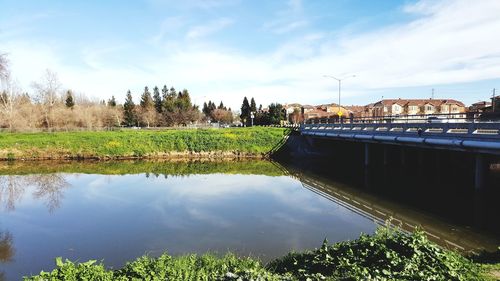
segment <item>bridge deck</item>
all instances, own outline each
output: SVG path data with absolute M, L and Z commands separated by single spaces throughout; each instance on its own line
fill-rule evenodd
M 324 138 L 376 143 L 382 143 L 396 145 L 402 145 L 454 150 L 478 152 L 482 153 L 500 155 L 500 122 L 481 122 L 477 123 L 469 122 L 462 123 L 356 123 L 310 124 L 304 124 L 300 126 L 300 131 L 302 135 Z

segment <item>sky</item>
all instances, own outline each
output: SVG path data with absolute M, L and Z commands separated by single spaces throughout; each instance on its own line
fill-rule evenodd
M 194 102 L 200 104 L 207 100 L 221 101 L 235 109 L 239 108 L 244 97 L 254 97 L 257 104 L 282 103 L 322 104 L 339 101 L 338 81 L 325 75 L 342 78 L 341 105 L 364 105 L 385 98 L 430 98 L 434 88 L 434 98 L 454 98 L 469 104 L 492 97 L 493 88 L 500 88 L 500 0 L 391 0 L 379 1 L 357 0 L 175 0 L 98 1 L 36 0 L 0 0 L 0 53 L 6 53 L 13 78 L 25 92 L 34 92 L 30 85 L 40 80 L 46 68 L 56 72 L 64 88 L 95 98 L 108 99 L 113 95 L 122 103 L 129 88 L 137 102 L 145 86 L 174 87 L 178 90 L 188 89 Z

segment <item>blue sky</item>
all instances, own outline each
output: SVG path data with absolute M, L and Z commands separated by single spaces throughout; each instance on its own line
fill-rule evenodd
M 32 92 L 30 85 L 41 77 L 46 68 L 56 72 L 64 87 L 96 98 L 107 99 L 112 95 L 123 101 L 127 89 L 131 90 L 137 99 L 145 86 L 164 85 L 189 89 L 195 102 L 199 104 L 206 100 L 222 101 L 238 109 L 244 96 L 255 97 L 257 102 L 265 105 L 271 102 L 317 104 L 338 101 L 337 82 L 322 75 L 357 76 L 343 81 L 342 104 L 367 104 L 382 98 L 422 98 L 431 96 L 431 88 L 435 89 L 435 98 L 456 98 L 468 104 L 489 98 L 494 87 L 500 88 L 500 16 L 500 0 L 469 1 L 465 0 L 378 1 L 344 0 L 284 0 L 280 1 L 212 0 L 173 1 L 167 0 L 111 1 L 2 0 L 0 12 L 0 53 L 7 53 L 13 78 L 24 91 Z

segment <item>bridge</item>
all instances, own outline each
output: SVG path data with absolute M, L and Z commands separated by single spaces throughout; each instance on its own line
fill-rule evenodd
M 448 115 L 444 118 L 435 116 L 418 116 L 418 118 L 400 117 L 367 118 L 347 119 L 347 122 L 304 124 L 300 125 L 299 130 L 301 135 L 309 138 L 356 142 L 364 144 L 364 166 L 370 165 L 370 150 L 371 144 L 379 144 L 384 146 L 384 156 L 386 146 L 413 147 L 424 149 L 429 149 L 459 151 L 473 154 L 475 158 L 475 187 L 480 190 L 484 184 L 484 177 L 485 171 L 489 166 L 489 159 L 500 156 L 500 122 L 487 122 L 474 118 L 469 119 L 461 118 L 454 118 Z

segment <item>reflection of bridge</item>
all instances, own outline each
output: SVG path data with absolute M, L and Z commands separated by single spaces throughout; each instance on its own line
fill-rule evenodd
M 383 225 L 385 221 L 392 220 L 391 223 L 398 225 L 402 229 L 408 231 L 413 231 L 417 227 L 421 227 L 430 239 L 442 246 L 468 252 L 475 252 L 483 250 L 491 251 L 495 251 L 498 242 L 489 237 L 474 233 L 467 229 L 455 226 L 448 225 L 443 222 L 409 210 L 405 208 L 386 201 L 381 200 L 359 192 L 355 192 L 346 188 L 334 186 L 304 175 L 296 175 L 304 187 L 362 216 L 372 220 L 379 225 Z
M 421 122 L 413 122 L 406 120 L 385 120 L 377 122 L 362 122 L 315 124 L 302 124 L 299 130 L 302 136 L 325 139 L 364 143 L 364 160 L 367 167 L 370 163 L 370 144 L 379 144 L 384 146 L 393 145 L 401 147 L 413 147 L 425 149 L 434 149 L 469 152 L 475 155 L 475 186 L 480 189 L 483 185 L 485 171 L 489 165 L 490 156 L 500 156 L 500 122 L 462 122 L 458 123 L 447 121 L 451 119 L 440 120 L 436 124 L 434 119 L 429 119 L 431 123 Z

